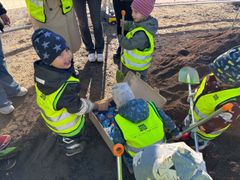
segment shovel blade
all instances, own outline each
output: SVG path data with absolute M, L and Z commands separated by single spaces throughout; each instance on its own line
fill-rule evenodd
M 117 83 L 123 82 L 123 81 L 125 77 L 124 73 L 122 71 L 118 70 L 117 69 L 116 75 L 116 79 Z
M 179 72 L 178 81 L 184 83 L 193 85 L 194 84 L 199 84 L 200 82 L 198 73 L 196 69 L 195 69 L 191 67 L 187 66 L 182 68 L 181 68 Z

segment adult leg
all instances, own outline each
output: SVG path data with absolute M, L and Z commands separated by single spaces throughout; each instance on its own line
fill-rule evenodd
M 5 90 L 1 84 L 0 82 L 0 108 L 6 107 L 11 105 L 12 103 L 13 102 L 9 101 L 6 93 Z
M 121 34 L 121 30 L 120 21 L 122 17 L 121 12 L 123 10 L 125 10 L 126 11 L 125 20 L 130 21 L 134 20 L 132 18 L 132 14 L 131 5 L 132 1 L 128 2 L 126 2 L 119 0 L 113 0 L 113 4 L 116 17 L 117 21 L 117 35 L 120 35 Z M 114 61 L 118 62 L 120 58 L 120 54 L 121 50 L 120 44 L 116 52 L 113 57 Z M 124 35 L 125 35 L 129 32 L 125 31 L 124 30 Z
M 95 51 L 91 36 L 88 24 L 88 20 L 87 16 L 86 5 L 87 0 L 73 0 L 74 6 L 79 22 L 80 29 L 83 42 L 85 45 L 86 49 L 90 55 L 90 53 L 95 53 Z
M 101 13 L 101 0 L 87 0 L 90 12 L 90 15 L 93 26 L 95 41 L 95 50 L 98 54 L 102 54 L 103 53 L 104 45 L 104 41 L 102 28 L 100 15 Z
M 19 84 L 14 81 L 14 80 L 7 70 L 3 52 L 2 47 L 1 38 L 0 41 L 0 85 L 2 90 L 0 92 L 1 93 L 0 96 L 4 96 L 3 97 L 6 95 L 9 96 L 13 96 L 17 95 L 20 91 L 21 90 Z M 1 94 L 5 91 L 4 95 Z M 0 105 L 1 107 L 1 103 L 0 101 Z M 3 99 L 5 99 L 4 97 Z
M 121 34 L 121 28 L 120 24 L 121 14 L 122 6 L 121 8 L 122 2 L 119 0 L 113 0 L 113 5 L 114 9 L 117 22 L 117 33 L 118 35 Z

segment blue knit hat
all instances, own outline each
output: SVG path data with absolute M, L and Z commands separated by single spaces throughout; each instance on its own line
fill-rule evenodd
M 222 82 L 235 85 L 239 83 L 240 81 L 240 46 L 237 46 L 229 50 L 215 59 L 214 62 L 209 65 L 209 66 L 211 70 L 217 78 L 221 80 Z
M 32 36 L 32 43 L 35 50 L 40 58 L 45 64 L 50 65 L 55 59 L 58 56 L 66 49 L 69 48 L 64 38 L 60 35 L 49 30 L 45 28 L 40 28 L 35 31 Z

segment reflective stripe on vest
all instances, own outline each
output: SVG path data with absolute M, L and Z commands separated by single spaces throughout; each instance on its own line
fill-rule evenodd
M 65 116 L 54 117 L 56 118 L 51 118 L 47 117 L 43 110 L 40 110 L 43 117 L 44 117 L 45 121 L 47 121 L 47 125 L 52 129 L 54 129 L 54 131 L 62 131 L 63 134 L 67 129 L 67 132 L 69 128 L 74 127 L 74 125 L 81 121 L 78 120 L 82 118 L 82 116 L 78 115 L 76 116 L 74 120 L 69 122 L 70 123 L 66 123 L 62 125 L 56 126 L 54 126 L 54 122 L 55 124 L 56 122 L 60 124 L 61 124 L 61 121 L 63 121 L 73 115 L 67 112 L 63 113 L 64 115 Z M 68 115 L 68 116 L 65 115 L 69 114 Z
M 149 40 L 150 46 L 142 51 L 141 51 L 137 49 L 129 50 L 124 49 L 123 54 L 121 57 L 121 60 L 124 65 L 125 66 L 130 69 L 137 71 L 142 71 L 148 69 L 151 63 L 153 51 L 154 51 L 154 42 L 153 35 L 146 30 L 147 29 L 140 27 L 138 27 L 127 33 L 126 37 L 127 39 L 131 39 L 134 35 L 136 32 L 143 31 L 147 36 Z
M 149 110 L 149 114 L 148 118 L 141 122 L 136 124 L 124 118 L 120 115 L 119 114 L 115 116 L 116 123 L 117 123 L 122 132 L 127 145 L 126 146 L 126 150 L 132 157 L 136 154 L 134 153 L 137 152 L 141 151 L 141 149 L 156 143 L 159 142 L 165 141 L 165 135 L 162 120 L 154 104 L 152 103 L 148 103 Z
M 144 148 L 137 148 L 130 146 L 127 144 L 126 146 L 125 144 L 125 149 L 126 151 L 130 151 L 134 153 L 135 154 L 139 152 L 144 150 Z M 161 144 L 166 143 L 166 138 L 164 137 L 163 139 L 153 144 Z
M 64 91 L 67 85 L 71 83 L 80 83 L 79 79 L 72 77 L 70 77 L 66 83 L 61 86 L 58 90 L 49 95 L 46 95 L 42 94 L 40 90 L 38 89 L 37 84 L 35 85 L 36 89 L 36 93 L 37 103 L 41 110 L 41 114 L 47 125 L 51 130 L 58 134 L 62 136 L 69 137 L 76 135 L 80 132 L 83 126 L 85 121 L 84 116 L 80 116 L 76 114 L 72 114 L 68 113 L 66 108 L 62 108 L 61 110 L 56 110 L 57 103 L 59 99 Z
M 204 132 L 199 130 L 198 132 L 197 130 L 197 135 L 203 139 L 206 140 L 210 140 L 214 139 L 220 135 L 226 130 L 230 127 L 230 123 L 229 125 L 217 131 L 212 132 L 207 134 L 207 133 Z
M 27 8 L 31 16 L 38 21 L 45 23 L 46 21 L 46 17 L 44 7 L 46 2 L 44 1 L 46 0 L 25 0 L 26 2 Z M 72 0 L 61 0 L 62 13 L 65 14 L 71 11 L 73 4 Z
M 215 111 L 217 106 L 230 99 L 240 96 L 240 88 L 233 88 L 225 90 L 223 90 L 207 94 L 202 94 L 205 88 L 207 80 L 207 75 L 202 81 L 202 82 L 199 87 L 194 98 L 194 117 L 196 121 L 200 121 L 201 119 L 206 117 L 208 116 Z M 221 134 L 223 132 L 230 127 L 230 124 L 228 124 L 223 128 L 218 130 L 207 134 L 199 129 L 198 130 L 197 132 L 199 136 L 206 140 L 211 140 L 215 138 Z M 214 76 L 213 74 L 209 74 L 208 76 Z

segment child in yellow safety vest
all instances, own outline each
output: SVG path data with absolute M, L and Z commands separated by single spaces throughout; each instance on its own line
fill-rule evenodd
M 85 142 L 81 140 L 82 131 L 85 121 L 84 115 L 92 110 L 97 105 L 86 99 L 80 98 L 80 80 L 76 75 L 73 63 L 73 56 L 64 38 L 61 36 L 47 29 L 43 28 L 35 31 L 32 37 L 32 44 L 41 60 L 34 62 L 34 69 L 35 71 L 34 76 L 36 92 L 36 100 L 43 118 L 48 128 L 60 136 L 66 152 L 66 156 L 70 156 L 82 152 L 85 145 Z
M 114 143 L 120 143 L 124 145 L 126 152 L 123 157 L 131 173 L 132 163 L 132 159 L 136 153 L 142 151 L 144 148 L 156 143 L 160 144 L 166 142 L 166 136 L 165 131 L 172 135 L 176 135 L 179 133 L 178 129 L 175 124 L 170 117 L 165 114 L 164 111 L 156 107 L 153 102 L 148 102 L 142 99 L 135 98 L 130 88 L 127 83 L 117 83 L 113 88 L 113 99 L 118 109 L 118 113 L 115 117 L 113 128 L 111 133 L 111 137 Z
M 211 73 L 204 77 L 194 97 L 194 117 L 196 121 L 199 121 L 223 106 L 224 105 L 230 102 L 234 105 L 232 110 L 228 112 L 224 112 L 197 128 L 197 132 L 199 147 L 200 150 L 205 148 L 209 143 L 209 141 L 214 139 L 222 134 L 226 130 L 235 122 L 239 119 L 240 111 L 240 46 L 237 46 L 224 53 L 215 59 L 209 66 L 212 73 Z M 191 119 L 190 114 L 184 119 L 185 126 L 189 126 Z M 188 142 L 190 145 L 194 145 L 192 135 Z
M 131 5 L 132 11 L 133 22 L 129 21 L 122 22 L 124 29 L 129 32 L 124 37 L 120 37 L 119 40 L 121 46 L 123 50 L 121 57 L 121 61 L 123 66 L 122 70 L 125 75 L 128 71 L 132 71 L 140 74 L 141 79 L 147 81 L 147 71 L 151 64 L 152 59 L 154 50 L 154 36 L 158 29 L 158 21 L 154 18 L 150 16 L 150 14 L 154 8 L 155 0 L 134 0 Z

